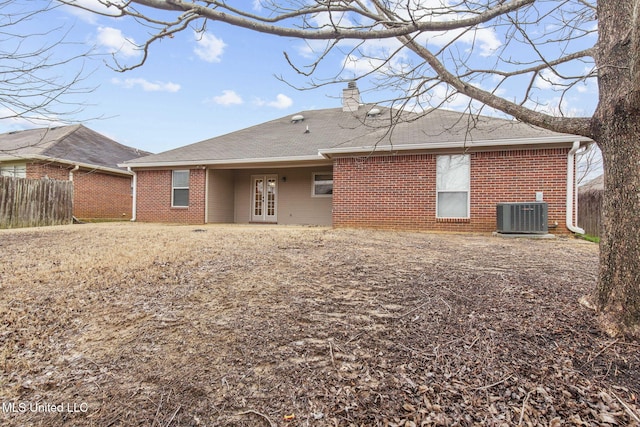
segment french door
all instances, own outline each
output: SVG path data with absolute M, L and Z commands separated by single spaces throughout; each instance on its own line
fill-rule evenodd
M 278 182 L 277 175 L 262 175 L 258 176 L 252 176 L 252 189 L 251 222 L 266 222 L 273 223 L 277 222 L 277 184 Z

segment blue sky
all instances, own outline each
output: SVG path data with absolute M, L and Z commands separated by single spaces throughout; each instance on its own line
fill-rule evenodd
M 56 32 L 68 31 L 67 40 L 79 44 L 65 47 L 62 56 L 74 49 L 91 49 L 99 55 L 85 62 L 84 67 L 88 76 L 84 86 L 95 88 L 92 93 L 75 95 L 75 102 L 86 104 L 82 111 L 70 117 L 121 143 L 152 152 L 164 151 L 308 109 L 340 107 L 339 97 L 345 84 L 323 86 L 312 90 L 300 91 L 275 78 L 280 75 L 295 86 L 305 86 L 310 80 L 297 74 L 284 60 L 283 50 L 299 65 L 311 62 L 309 50 L 321 44 L 265 35 L 219 23 L 208 24 L 205 33 L 197 34 L 191 29 L 153 44 L 147 62 L 143 67 L 122 74 L 110 69 L 107 64 L 114 65 L 111 54 L 122 64 L 131 65 L 140 60 L 142 54 L 133 43 L 144 43 L 150 30 L 130 19 L 112 18 L 85 12 L 66 6 L 36 17 L 20 27 L 20 32 L 41 31 L 43 27 L 57 28 Z M 322 65 L 318 77 L 331 76 L 342 71 L 341 77 L 348 79 L 358 72 L 370 68 L 372 64 L 343 49 L 333 52 Z M 474 40 L 459 40 L 462 47 L 475 43 L 480 47 L 480 60 L 490 60 L 492 51 L 499 48 L 503 42 L 499 33 L 489 27 L 475 34 Z M 595 85 L 587 85 L 575 91 L 575 97 L 564 100 L 566 108 L 579 115 L 592 113 L 597 95 Z M 376 84 L 366 80 L 358 83 L 365 103 L 390 96 L 369 92 Z M 0 120 L 0 132 L 34 127 L 34 123 L 15 120 Z M 377 41 L 363 46 L 363 50 L 372 54 L 394 47 L 394 41 L 386 42 Z M 458 98 L 447 104 L 448 108 L 462 108 L 467 100 Z M 73 75 L 79 63 L 75 62 L 58 72 Z M 49 3 L 35 0 L 26 2 L 33 6 Z M 401 67 L 404 55 L 391 65 Z M 553 93 L 549 93 L 550 108 L 553 108 Z M 546 82 L 540 81 L 540 90 L 544 92 Z M 433 37 L 429 42 L 438 45 L 438 37 Z M 90 4 L 96 0 L 77 0 L 85 4 Z

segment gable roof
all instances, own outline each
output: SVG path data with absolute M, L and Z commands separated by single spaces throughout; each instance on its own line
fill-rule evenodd
M 117 164 L 151 153 L 123 145 L 109 138 L 82 125 L 74 125 L 51 128 L 42 128 L 0 134 L 0 160 L 9 161 L 28 159 L 52 161 L 77 165 L 84 167 L 101 169 L 122 174 L 130 174 Z
M 346 112 L 340 108 L 304 111 L 220 136 L 164 152 L 124 162 L 124 166 L 139 167 L 150 167 L 190 165 L 213 165 L 251 163 L 326 161 L 335 155 L 354 153 L 365 153 L 391 151 L 440 149 L 463 147 L 498 146 L 533 144 L 571 143 L 576 140 L 590 141 L 580 136 L 552 132 L 520 122 L 484 116 L 475 116 L 447 110 L 435 109 L 424 114 L 404 113 L 386 108 L 374 107 L 381 112 L 373 117 L 368 114 L 374 106 L 363 105 L 355 112 Z

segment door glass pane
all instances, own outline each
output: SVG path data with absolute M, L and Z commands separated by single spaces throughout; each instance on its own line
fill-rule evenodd
M 263 193 L 263 179 L 256 179 L 254 183 L 254 215 L 258 216 L 262 216 Z
M 271 216 L 275 215 L 275 203 L 276 179 L 267 179 L 267 216 Z

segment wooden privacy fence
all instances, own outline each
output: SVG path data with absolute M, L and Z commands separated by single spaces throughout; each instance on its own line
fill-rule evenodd
M 585 233 L 594 236 L 600 237 L 600 233 L 602 209 L 602 196 L 603 190 L 596 190 L 580 191 L 578 198 L 578 225 L 585 230 Z
M 12 228 L 68 224 L 72 222 L 73 216 L 73 183 L 69 181 L 63 181 L 43 179 L 28 179 L 22 178 L 0 177 L 0 228 Z

